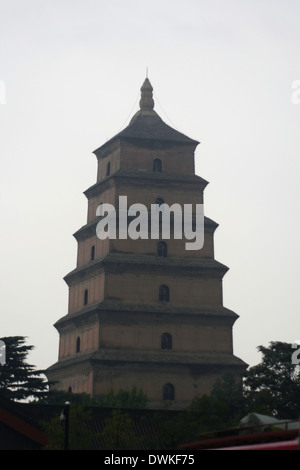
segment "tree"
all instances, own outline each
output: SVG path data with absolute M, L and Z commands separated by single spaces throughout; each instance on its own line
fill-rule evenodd
M 102 450 L 138 450 L 139 446 L 140 438 L 135 434 L 132 418 L 128 414 L 116 409 L 112 411 L 111 417 L 106 419 L 104 428 L 101 435 L 103 441 Z
M 68 401 L 73 404 L 85 406 L 97 406 L 98 404 L 96 398 L 93 398 L 89 395 L 85 393 L 78 393 L 68 392 L 60 390 L 50 389 L 46 395 L 39 399 L 34 402 L 45 405 L 64 405 Z
M 244 385 L 245 395 L 247 400 L 252 408 L 269 410 L 274 416 L 280 419 L 295 419 L 299 418 L 300 412 L 300 375 L 299 366 L 291 359 L 294 352 L 292 344 L 281 342 L 271 342 L 269 347 L 259 346 L 258 349 L 262 354 L 262 358 L 261 363 L 250 368 L 246 373 Z
M 207 432 L 237 426 L 240 420 L 248 411 L 248 407 L 243 395 L 243 388 L 242 381 L 230 374 L 227 374 L 216 380 L 210 395 L 205 395 L 195 398 L 187 410 L 198 422 L 198 432 Z
M 41 370 L 35 370 L 35 367 L 26 362 L 28 354 L 33 348 L 33 346 L 26 345 L 26 338 L 22 336 L 13 336 L 9 337 L 5 337 L 0 339 L 5 344 L 6 354 L 6 360 L 0 367 L 0 397 L 15 401 L 27 399 L 30 397 L 34 397 L 38 398 L 44 396 L 48 391 L 48 382 L 40 375 L 44 372 Z
M 39 400 L 37 401 L 41 404 L 51 404 L 62 405 L 67 401 L 80 405 L 91 406 L 96 406 L 106 408 L 131 409 L 146 409 L 148 404 L 148 399 L 145 393 L 140 389 L 135 386 L 129 391 L 121 389 L 115 392 L 112 388 L 106 395 L 97 395 L 93 397 L 85 393 L 75 393 L 51 389 L 47 395 Z
M 148 402 L 148 398 L 145 393 L 141 389 L 137 389 L 134 385 L 130 391 L 120 389 L 119 391 L 115 392 L 111 389 L 107 394 L 95 397 L 98 406 L 115 408 L 122 409 L 128 408 L 135 409 L 143 409 L 147 408 Z
M 91 418 L 91 411 L 86 409 L 85 407 L 77 404 L 70 406 L 69 419 L 70 423 L 69 430 L 69 450 L 92 450 L 93 433 L 89 425 Z M 48 422 L 44 422 L 42 427 L 48 438 L 48 444 L 44 448 L 44 450 L 64 450 L 64 427 L 59 415 L 57 415 Z
M 101 440 L 101 450 L 118 450 L 122 449 L 129 450 L 138 449 L 142 438 L 138 437 L 135 432 L 133 419 L 127 413 L 120 410 L 119 408 L 142 409 L 146 407 L 148 401 L 147 397 L 141 389 L 138 389 L 134 386 L 129 392 L 121 389 L 117 392 L 111 391 L 105 395 L 92 397 L 84 393 L 76 393 L 54 390 L 50 390 L 48 395 L 36 401 L 40 404 L 53 404 L 63 406 L 67 400 L 71 403 L 70 409 L 69 446 L 70 450 L 87 450 L 92 449 L 93 444 L 93 440 Z M 43 426 L 44 430 L 48 436 L 49 440 L 46 450 L 58 450 L 63 448 L 64 442 L 63 429 L 59 414 L 48 422 L 45 422 Z M 104 426 L 101 433 L 95 433 L 95 428 L 97 421 L 92 412 L 93 407 L 112 408 L 110 416 L 105 419 Z
M 236 379 L 232 374 L 226 374 L 215 382 L 210 395 L 205 394 L 195 398 L 187 408 L 173 417 L 163 419 L 158 414 L 159 437 L 165 449 L 175 449 L 180 444 L 198 440 L 203 433 L 212 432 L 232 427 L 238 426 L 240 419 L 249 412 L 248 405 L 243 395 L 243 390 L 242 381 Z

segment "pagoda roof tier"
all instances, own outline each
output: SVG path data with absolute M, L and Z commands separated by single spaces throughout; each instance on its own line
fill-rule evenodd
M 223 264 L 212 258 L 200 258 L 158 257 L 154 255 L 150 255 L 131 253 L 123 253 L 117 252 L 108 254 L 103 258 L 91 261 L 82 266 L 76 268 L 64 277 L 65 282 L 69 285 L 73 282 L 77 282 L 101 272 L 116 272 L 120 273 L 129 272 L 144 272 L 146 266 L 146 272 L 153 274 L 157 273 L 162 274 L 176 274 L 176 270 L 180 270 L 180 275 L 185 275 L 212 278 L 222 278 L 229 268 Z
M 98 217 L 83 226 L 73 234 L 74 238 L 78 241 L 82 240 L 95 234 L 96 234 L 96 227 L 99 221 Z M 204 216 L 204 228 L 205 230 L 214 232 L 218 227 L 220 225 L 208 217 Z M 116 211 L 116 215 L 118 216 L 118 211 Z M 149 218 L 151 221 L 150 215 L 150 211 L 149 214 Z M 130 216 L 128 216 L 128 220 L 130 220 Z
M 99 181 L 83 192 L 87 198 L 96 196 L 109 187 L 112 181 L 116 179 L 128 179 L 130 185 L 135 184 L 144 186 L 146 180 L 152 184 L 150 185 L 160 184 L 164 184 L 175 187 L 177 186 L 182 187 L 183 184 L 195 185 L 203 191 L 208 184 L 208 181 L 197 175 L 185 175 L 172 173 L 172 174 L 147 171 L 139 171 L 119 170 L 114 173 L 100 181 Z
M 187 352 L 148 351 L 136 350 L 122 348 L 122 354 L 120 354 L 120 349 L 110 349 L 104 348 L 88 353 L 82 353 L 71 358 L 62 359 L 51 366 L 46 371 L 50 371 L 72 366 L 75 367 L 80 364 L 89 362 L 95 366 L 99 361 L 99 365 L 110 364 L 123 364 L 127 366 L 130 364 L 140 364 L 144 366 L 159 365 L 174 365 L 178 366 L 182 365 L 201 366 L 205 368 L 230 366 L 245 367 L 248 365 L 243 361 L 232 354 L 220 353 L 201 352 L 191 354 Z
M 177 322 L 179 319 L 187 321 L 193 320 L 193 322 L 198 321 L 202 324 L 211 324 L 212 318 L 219 321 L 223 321 L 233 324 L 239 317 L 235 312 L 223 306 L 212 306 L 200 305 L 196 307 L 174 306 L 165 303 L 155 304 L 140 304 L 120 301 L 108 298 L 99 303 L 84 307 L 72 313 L 69 313 L 57 321 L 54 326 L 58 329 L 62 328 L 67 324 L 71 322 L 76 323 L 87 320 L 96 316 L 111 315 L 115 315 L 124 316 L 127 320 L 130 317 L 139 319 L 141 315 L 146 315 L 151 316 L 152 320 L 175 318 Z
M 153 89 L 151 84 L 148 78 L 146 78 L 141 88 L 141 93 L 140 108 L 132 118 L 128 126 L 109 140 L 103 145 L 93 152 L 97 155 L 113 142 L 117 139 L 124 139 L 153 140 L 161 142 L 165 141 L 189 144 L 196 146 L 200 143 L 166 124 L 154 110 Z

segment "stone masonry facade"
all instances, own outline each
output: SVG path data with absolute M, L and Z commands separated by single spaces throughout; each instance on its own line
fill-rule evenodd
M 183 408 L 197 396 L 210 391 L 216 379 L 227 372 L 240 375 L 248 366 L 233 354 L 232 328 L 238 316 L 223 306 L 222 280 L 228 268 L 214 259 L 214 233 L 218 225 L 205 216 L 203 248 L 196 250 L 186 250 L 185 239 L 114 239 L 100 240 L 95 232 L 100 217 L 95 214 L 100 204 L 110 203 L 117 209 L 120 196 L 127 196 L 128 206 L 139 202 L 149 208 L 158 201 L 169 204 L 203 204 L 203 193 L 208 182 L 195 174 L 194 153 L 199 143 L 173 129 L 163 122 L 155 110 L 150 81 L 146 79 L 141 89 L 140 110 L 135 114 L 127 127 L 94 152 L 98 161 L 97 182 L 84 192 L 88 202 L 87 223 L 74 234 L 78 244 L 77 267 L 65 277 L 69 290 L 68 313 L 54 324 L 60 336 L 58 361 L 47 370 L 48 379 L 57 381 L 56 388 L 77 393 L 84 392 L 93 396 L 121 389 L 141 388 L 148 395 L 151 407 L 159 407 L 166 401 L 174 408 Z

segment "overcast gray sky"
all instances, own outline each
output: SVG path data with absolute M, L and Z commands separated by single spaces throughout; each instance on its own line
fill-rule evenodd
M 224 305 L 241 316 L 234 326 L 234 353 L 252 366 L 260 360 L 256 347 L 274 341 L 293 341 L 300 338 L 299 219 L 300 104 L 293 97 L 293 83 L 300 78 L 300 0 L 154 0 L 147 2 L 140 0 L 0 0 L 0 145 L 1 167 L 1 303 L 0 336 L 24 335 L 36 347 L 29 360 L 39 368 L 46 368 L 58 359 L 58 334 L 52 325 L 67 312 L 68 288 L 62 278 L 75 267 L 77 246 L 72 234 L 86 223 L 87 201 L 82 192 L 96 182 L 96 159 L 92 152 L 124 127 L 137 109 L 140 90 L 148 67 L 150 80 L 154 88 L 155 109 L 166 122 L 201 143 L 196 152 L 196 173 L 210 182 L 205 191 L 205 214 L 220 224 L 215 235 L 215 257 L 230 268 L 223 281 Z

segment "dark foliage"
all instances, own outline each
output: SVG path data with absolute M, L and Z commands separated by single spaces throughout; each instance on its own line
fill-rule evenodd
M 245 397 L 248 402 L 250 407 L 258 409 L 258 408 L 266 410 L 273 414 L 276 418 L 283 419 L 298 419 L 300 415 L 300 371 L 299 366 L 291 359 L 294 352 L 291 343 L 277 342 L 271 342 L 269 347 L 258 346 L 258 350 L 262 353 L 262 359 L 261 363 L 250 368 L 246 374 L 244 385 Z
M 0 366 L 0 397 L 10 400 L 18 401 L 34 397 L 37 398 L 43 397 L 48 391 L 48 383 L 45 377 L 42 377 L 43 371 L 41 370 L 36 370 L 35 367 L 26 362 L 28 354 L 33 348 L 33 346 L 26 345 L 26 338 L 21 336 L 14 336 L 10 337 L 4 337 L 0 339 L 5 343 L 6 349 L 6 362 Z

